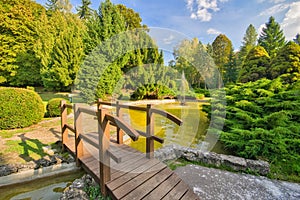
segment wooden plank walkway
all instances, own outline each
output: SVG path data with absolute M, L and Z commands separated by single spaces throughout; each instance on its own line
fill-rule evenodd
M 152 200 L 162 199 L 169 200 L 184 199 L 188 200 L 199 199 L 193 192 L 186 183 L 185 183 L 171 170 L 164 164 L 154 158 L 149 159 L 142 153 L 126 145 L 110 142 L 110 151 L 117 157 L 121 158 L 121 162 L 118 163 L 111 159 L 110 160 L 111 180 L 105 184 L 109 195 L 114 199 L 134 200 L 135 199 L 147 199 Z M 79 161 L 84 170 L 88 173 L 100 184 L 99 156 L 98 150 L 95 149 L 83 140 L 84 154 L 79 157 Z M 75 151 L 74 136 L 68 136 L 70 137 L 65 144 L 65 148 L 75 156 Z M 84 136 L 96 142 L 98 141 L 98 133 L 89 133 Z

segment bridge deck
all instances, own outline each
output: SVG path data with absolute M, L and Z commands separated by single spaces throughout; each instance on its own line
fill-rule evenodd
M 167 166 L 156 159 L 149 159 L 142 153 L 126 145 L 122 144 L 122 145 L 111 142 L 110 147 L 111 152 L 117 157 L 121 158 L 121 162 L 117 163 L 112 159 L 110 159 L 111 175 L 111 180 L 105 184 L 108 190 L 108 194 L 114 199 L 126 199 L 130 200 L 137 199 L 168 199 L 172 200 L 179 199 L 185 199 L 189 200 L 194 199 L 199 199 L 193 192 L 186 183 L 185 183 L 171 170 Z M 79 158 L 81 165 L 88 174 L 90 174 L 99 184 L 100 178 L 99 161 L 98 150 L 94 149 L 88 143 L 84 142 L 84 155 Z M 74 138 L 69 138 L 69 139 L 65 146 L 74 156 L 75 152 Z M 96 133 L 90 133 L 85 135 L 96 142 L 98 138 Z

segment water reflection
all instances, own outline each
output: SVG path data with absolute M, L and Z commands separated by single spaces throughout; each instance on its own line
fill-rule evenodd
M 161 148 L 164 145 L 174 144 L 178 144 L 182 146 L 190 147 L 195 148 L 199 148 L 199 146 L 205 137 L 207 128 L 208 128 L 209 124 L 206 113 L 202 111 L 202 107 L 203 103 L 193 102 L 189 102 L 183 106 L 179 103 L 165 104 L 155 105 L 156 108 L 164 110 L 169 112 L 175 115 L 183 120 L 183 125 L 179 127 L 179 126 L 164 117 L 159 115 L 155 115 L 155 135 L 165 139 L 164 144 L 161 144 L 155 141 L 155 149 Z M 124 110 L 123 118 L 136 129 L 143 131 L 146 131 L 146 114 L 142 112 L 130 110 Z M 130 146 L 144 152 L 145 150 L 145 138 L 141 138 L 136 142 L 130 142 Z

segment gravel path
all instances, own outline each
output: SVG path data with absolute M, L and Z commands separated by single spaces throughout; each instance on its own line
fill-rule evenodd
M 195 165 L 189 165 L 177 168 L 175 171 L 194 191 L 202 200 L 264 200 L 300 200 L 300 184 L 274 180 L 269 179 L 265 177 L 245 174 L 235 173 L 230 172 L 217 169 L 209 168 L 204 167 Z

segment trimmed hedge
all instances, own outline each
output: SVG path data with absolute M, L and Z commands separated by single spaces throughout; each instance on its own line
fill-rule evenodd
M 41 97 L 35 92 L 31 90 L 19 88 L 4 87 L 0 87 L 0 129 L 10 129 L 27 127 L 31 125 L 39 122 L 43 119 L 44 115 L 44 106 Z
M 61 115 L 61 110 L 60 105 L 61 107 L 61 101 L 64 100 L 69 104 L 70 103 L 69 101 L 64 99 L 65 98 L 54 98 L 49 100 L 47 106 L 46 105 L 47 113 L 46 115 L 49 117 L 57 117 Z M 68 109 L 67 112 L 69 114 L 73 111 L 70 109 Z

